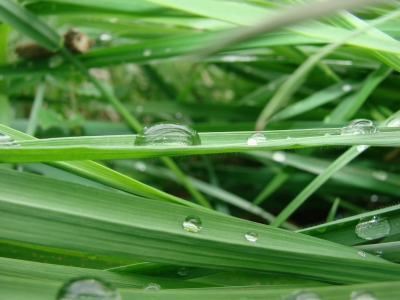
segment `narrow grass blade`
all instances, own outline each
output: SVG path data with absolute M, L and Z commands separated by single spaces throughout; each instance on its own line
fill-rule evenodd
M 336 198 L 330 210 L 326 219 L 326 222 L 332 222 L 334 219 L 337 212 L 337 208 L 339 207 L 340 202 L 340 198 Z
M 31 38 L 36 41 L 48 50 L 55 51 L 61 47 L 62 41 L 61 37 L 51 28 L 44 23 L 39 19 L 32 13 L 20 5 L 11 0 L 4 0 L 0 2 L 0 20 L 23 33 Z
M 26 133 L 29 135 L 34 135 L 36 131 L 38 122 L 38 113 L 40 108 L 41 108 L 43 102 L 45 87 L 45 82 L 41 82 L 37 88 L 36 94 L 34 100 L 32 108 L 30 113 L 28 127 Z

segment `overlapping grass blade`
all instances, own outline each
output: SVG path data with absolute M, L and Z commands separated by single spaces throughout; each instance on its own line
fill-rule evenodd
M 238 219 L 227 216 L 172 204 L 149 200 L 144 203 L 141 198 L 86 187 L 39 176 L 12 171 L 0 171 L 1 203 L 1 217 L 4 222 L 0 230 L 0 238 L 76 250 L 83 250 L 98 254 L 105 254 L 117 257 L 129 257 L 145 261 L 223 269 L 240 269 L 284 273 L 318 280 L 347 283 L 357 283 L 380 280 L 397 280 L 400 267 L 368 254 L 360 256 L 356 250 L 312 237 Z M 201 218 L 203 224 L 201 231 L 196 234 L 184 230 L 182 224 L 186 217 L 194 214 Z M 244 235 L 247 230 L 258 231 L 258 239 L 256 243 L 249 242 Z M 37 189 L 37 186 L 46 186 L 46 189 Z

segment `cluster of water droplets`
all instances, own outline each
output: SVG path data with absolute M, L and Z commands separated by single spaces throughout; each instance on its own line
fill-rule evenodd
M 88 278 L 83 277 L 79 278 L 75 278 L 69 281 L 63 285 L 59 291 L 57 296 L 57 300 L 116 300 L 120 300 L 122 299 L 118 291 L 109 283 L 97 278 Z
M 367 134 L 378 133 L 379 131 L 377 127 L 374 123 L 373 121 L 366 119 L 357 119 L 352 121 L 348 124 L 349 125 L 344 126 L 341 131 L 341 135 L 348 135 L 363 134 Z
M 144 127 L 142 131 L 137 134 L 134 144 L 136 146 L 196 146 L 201 144 L 201 140 L 198 134 L 195 130 L 188 126 L 182 124 L 176 123 L 160 123 L 150 126 Z
M 366 240 L 372 240 L 382 238 L 386 236 L 390 233 L 391 228 L 390 224 L 386 218 L 382 218 L 378 216 L 374 216 L 369 220 L 361 219 L 359 223 L 357 224 L 355 228 L 355 232 L 357 235 L 359 237 Z
M 5 134 L 1 134 L 0 132 L 0 147 L 16 147 L 20 146 L 14 139 L 9 136 Z

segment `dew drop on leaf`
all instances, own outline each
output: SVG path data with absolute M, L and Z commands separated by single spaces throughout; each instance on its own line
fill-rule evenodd
M 353 291 L 350 296 L 350 300 L 378 300 L 372 293 L 365 291 Z
M 362 220 L 356 225 L 355 232 L 357 235 L 359 237 L 366 240 L 372 240 L 384 237 L 388 235 L 390 233 L 391 227 L 387 219 L 385 218 L 379 218 L 378 216 L 374 216 L 371 220 L 368 221 Z
M 301 291 L 297 291 L 289 295 L 282 297 L 283 300 L 321 300 L 321 296 L 313 292 L 306 290 L 299 290 Z
M 245 238 L 249 241 L 252 242 L 256 242 L 258 240 L 258 236 L 257 232 L 253 231 L 249 231 L 245 234 Z
M 0 147 L 16 147 L 20 146 L 14 139 L 7 135 L 3 134 L 0 133 Z
M 382 171 L 373 171 L 372 173 L 372 177 L 373 177 L 378 180 L 382 181 L 386 181 L 388 177 L 388 174 L 386 172 Z
M 186 231 L 196 233 L 200 231 L 202 227 L 202 222 L 200 218 L 196 216 L 192 215 L 187 217 L 186 217 L 183 223 L 183 227 Z
M 155 283 L 150 283 L 143 287 L 144 290 L 157 291 L 161 290 L 162 289 L 161 286 Z
M 88 278 L 82 277 L 73 279 L 64 284 L 58 293 L 57 300 L 83 300 L 81 299 L 90 300 L 121 300 L 121 297 L 117 290 L 109 283 L 107 283 L 100 279 L 94 278 Z
M 196 146 L 201 144 L 200 138 L 198 134 L 195 130 L 188 126 L 182 124 L 176 123 L 159 123 L 154 125 L 145 127 L 142 131 L 137 134 L 134 144 L 136 146 Z
M 178 275 L 184 277 L 182 276 L 187 276 L 189 272 L 187 268 L 181 267 L 183 268 L 178 268 L 177 273 Z
M 151 56 L 152 53 L 151 49 L 147 48 L 143 51 L 143 56 L 147 57 Z
M 268 139 L 261 133 L 254 133 L 249 137 L 247 141 L 247 145 L 252 146 L 258 145 L 259 142 L 264 142 Z
M 285 156 L 284 152 L 280 151 L 275 151 L 277 152 L 274 152 L 272 157 L 273 159 L 274 160 L 278 162 L 284 162 L 286 160 L 286 156 Z
M 348 125 L 344 126 L 341 131 L 341 135 L 348 135 L 365 134 L 378 133 L 379 131 L 377 127 L 374 123 L 373 121 L 366 119 L 358 119 L 351 121 Z

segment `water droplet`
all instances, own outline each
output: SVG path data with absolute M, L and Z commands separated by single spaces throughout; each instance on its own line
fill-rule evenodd
M 352 85 L 348 84 L 344 84 L 342 87 L 342 90 L 346 92 L 348 92 L 352 90 Z
M 366 256 L 365 252 L 361 251 L 358 251 L 357 254 L 363 257 L 367 257 Z
M 196 146 L 201 144 L 201 140 L 197 132 L 193 129 L 185 125 L 176 123 L 159 123 L 154 125 L 146 127 L 139 133 L 137 135 L 134 144 L 136 146 L 161 146 Z
M 374 252 L 377 257 L 381 257 L 383 253 L 383 251 L 380 251 L 378 250 Z
M 348 124 L 349 125 L 343 127 L 341 131 L 341 135 L 365 134 L 378 133 L 379 131 L 377 127 L 374 123 L 373 121 L 366 119 L 357 119 L 352 121 Z
M 264 142 L 268 139 L 261 133 L 254 133 L 249 137 L 247 141 L 247 145 L 252 145 L 250 146 L 258 145 L 259 142 Z
M 282 297 L 283 300 L 320 300 L 321 298 L 319 295 L 313 292 L 305 290 L 300 290 L 302 291 L 297 291 L 287 296 Z
M 152 53 L 151 49 L 147 48 L 143 51 L 143 56 L 148 57 L 149 55 L 150 57 Z
M 164 52 L 169 53 L 171 50 L 172 49 L 168 47 L 164 49 Z
M 143 107 L 140 105 L 138 105 L 135 109 L 136 112 L 140 114 L 141 113 L 143 112 Z
M 121 300 L 121 297 L 117 290 L 110 284 L 103 281 L 99 279 L 82 277 L 80 278 L 76 278 L 69 281 L 60 289 L 57 296 L 57 300 L 83 300 L 81 299 L 90 300 Z
M 391 118 L 388 121 L 386 126 L 389 127 L 400 127 L 400 116 L 395 116 Z
M 370 221 L 364 221 L 360 220 L 360 223 L 356 225 L 355 232 L 357 235 L 359 237 L 366 240 L 371 240 L 381 238 L 386 236 L 390 233 L 391 227 L 387 219 L 385 218 L 379 218 L 378 216 L 374 216 Z
M 286 159 L 285 153 L 281 151 L 278 151 L 274 152 L 272 157 L 273 159 L 274 160 L 280 162 L 284 162 Z
M 252 242 L 256 242 L 258 239 L 258 233 L 254 231 L 249 231 L 245 234 L 245 238 L 249 241 Z
M 361 153 L 362 152 L 366 150 L 369 146 L 365 145 L 358 145 L 356 148 L 357 152 Z
M 148 285 L 144 286 L 144 289 L 147 290 L 154 291 L 158 291 L 162 289 L 161 286 L 155 283 L 149 283 Z
M 112 38 L 112 36 L 110 34 L 106 33 L 101 33 L 99 37 L 100 41 L 107 42 L 111 40 Z
M 331 134 L 327 133 L 323 135 L 326 137 L 331 137 Z
M 118 22 L 118 18 L 110 18 L 109 21 L 111 23 L 117 23 Z
M 292 138 L 289 136 L 288 135 L 286 139 L 289 140 Z
M 382 181 L 386 181 L 388 177 L 387 173 L 383 171 L 373 171 L 372 174 L 373 177 L 378 180 Z
M 64 60 L 62 56 L 60 55 L 56 55 L 52 56 L 49 60 L 49 67 L 51 68 L 55 68 L 59 66 L 63 63 Z
M 372 195 L 370 199 L 371 202 L 377 202 L 379 199 L 378 195 Z
M 186 231 L 196 233 L 200 231 L 202 227 L 202 222 L 200 218 L 196 216 L 192 215 L 187 217 L 186 217 L 183 223 L 183 226 Z
M 177 113 L 176 111 L 175 116 L 177 119 L 181 119 L 182 117 L 182 113 L 178 112 Z
M 0 133 L 0 147 L 16 147 L 20 146 L 14 139 L 7 135 L 3 134 Z
M 353 291 L 350 296 L 350 300 L 378 300 L 372 293 L 365 291 Z
M 183 268 L 179 268 L 177 271 L 177 273 L 178 275 L 184 277 L 182 276 L 187 276 L 189 272 L 190 271 L 186 268 L 182 267 Z
M 137 169 L 142 172 L 145 172 L 147 168 L 145 164 L 141 162 L 136 162 L 136 164 L 135 164 Z

